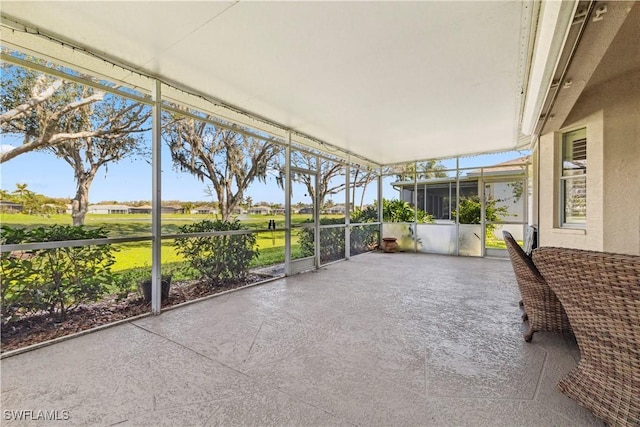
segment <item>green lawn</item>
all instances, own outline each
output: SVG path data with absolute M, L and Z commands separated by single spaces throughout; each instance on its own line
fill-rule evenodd
M 87 214 L 85 222 L 86 227 L 103 227 L 109 230 L 109 237 L 151 236 L 151 215 L 137 214 Z M 151 241 L 146 242 L 135 242 L 115 245 L 119 250 L 116 254 L 117 263 L 114 267 L 114 271 L 121 271 L 151 265 Z M 257 244 L 261 256 L 253 262 L 255 266 L 268 265 L 284 261 L 284 231 L 258 233 Z M 0 213 L 0 222 L 7 225 L 31 228 L 56 224 L 63 225 L 71 225 L 71 215 L 63 214 L 45 216 L 41 215 L 13 214 Z M 209 215 L 169 214 L 162 216 L 162 233 L 167 234 L 174 234 L 179 233 L 179 228 L 183 225 L 206 219 L 214 219 Z M 270 220 L 275 220 L 277 229 L 284 229 L 284 215 L 243 215 L 241 221 L 248 229 L 266 229 Z M 162 255 L 163 265 L 183 262 L 182 257 L 175 253 L 173 246 L 173 240 L 163 240 L 162 249 Z M 503 240 L 487 237 L 486 247 L 496 249 L 507 249 Z M 310 219 L 311 215 L 292 215 L 292 224 L 300 224 Z M 292 249 L 295 256 L 300 250 L 295 239 Z M 339 215 L 325 215 L 330 218 L 339 218 Z
M 253 267 L 276 264 L 284 261 L 284 216 L 280 215 L 271 216 L 259 215 L 243 215 L 241 222 L 249 229 L 266 229 L 270 220 L 276 220 L 277 231 L 258 232 L 256 245 L 259 251 L 259 257 L 252 262 Z M 135 214 L 88 214 L 85 219 L 86 228 L 103 227 L 108 230 L 109 237 L 151 236 L 151 215 Z M 151 267 L 151 240 L 139 242 L 132 242 L 113 245 L 117 250 L 115 254 L 116 262 L 112 268 L 116 273 L 136 269 Z M 45 216 L 40 215 L 14 214 L 0 213 L 0 223 L 16 227 L 34 228 L 42 226 L 59 225 L 71 225 L 71 216 L 62 214 Z M 181 226 L 206 219 L 215 219 L 210 216 L 198 215 L 171 214 L 162 216 L 162 234 L 179 234 Z M 162 243 L 161 258 L 164 269 L 172 269 L 183 263 L 183 258 L 175 252 L 172 239 L 165 239 Z M 292 224 L 300 224 L 310 219 L 311 215 L 292 215 Z M 300 249 L 295 234 L 292 244 L 292 254 L 294 258 L 300 257 Z M 339 218 L 339 215 L 326 215 L 332 218 Z

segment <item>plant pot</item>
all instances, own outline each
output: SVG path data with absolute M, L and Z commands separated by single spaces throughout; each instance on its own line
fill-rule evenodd
M 393 253 L 398 251 L 398 249 L 397 238 L 393 237 L 384 237 L 382 240 L 382 248 L 384 252 L 389 253 Z
M 143 298 L 144 303 L 150 303 L 152 298 L 152 281 L 150 278 L 139 283 L 139 286 L 142 292 Z M 165 302 L 169 299 L 169 294 L 172 277 L 163 275 L 161 279 L 161 302 Z

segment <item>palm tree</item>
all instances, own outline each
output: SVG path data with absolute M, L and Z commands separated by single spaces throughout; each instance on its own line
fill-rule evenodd
M 16 190 L 14 190 L 13 194 L 17 194 L 21 199 L 23 198 L 30 193 L 32 193 L 31 191 L 27 189 L 28 185 L 27 183 L 19 184 L 21 183 L 16 183 Z
M 245 199 L 245 203 L 247 208 L 247 210 L 251 209 L 251 208 L 253 204 L 253 200 L 251 196 L 247 196 Z

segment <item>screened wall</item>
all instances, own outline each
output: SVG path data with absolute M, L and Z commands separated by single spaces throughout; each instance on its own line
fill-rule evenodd
M 217 106 L 193 95 L 191 105 L 174 101 L 176 89 L 150 80 L 148 89 L 130 88 L 19 52 L 3 49 L 2 126 L 2 245 L 3 321 L 42 314 L 69 312 L 86 303 L 107 303 L 113 307 L 142 298 L 138 308 L 121 313 L 124 317 L 191 300 L 216 292 L 310 269 L 377 248 L 379 232 L 377 205 L 379 167 L 346 153 L 321 149 L 323 145 L 276 128 L 272 134 L 233 122 L 220 115 Z M 63 265 L 85 277 L 58 275 L 55 270 Z M 171 282 L 171 299 L 161 293 L 163 282 Z M 84 256 L 94 256 L 93 265 L 77 266 Z M 154 284 L 144 291 L 142 283 Z M 55 301 L 55 292 L 65 294 Z
M 401 251 L 480 256 L 499 250 L 500 230 L 508 229 L 521 238 L 526 218 L 527 174 L 523 165 L 516 174 L 491 174 L 498 168 L 465 167 L 463 158 L 382 166 L 284 129 L 261 130 L 232 121 L 218 105 L 196 96 L 180 93 L 181 102 L 176 102 L 176 89 L 148 78 L 148 87 L 127 87 L 19 52 L 3 49 L 2 124 L 2 320 L 4 326 L 36 320 L 66 322 L 82 310 L 101 309 L 117 314 L 109 319 L 124 319 L 193 301 L 216 293 L 306 271 L 378 249 L 383 237 L 396 237 Z M 467 202 L 480 213 L 461 213 Z
M 451 255 L 508 257 L 502 236 L 502 230 L 510 231 L 518 241 L 522 242 L 528 222 L 528 211 L 530 203 L 529 156 L 521 152 L 511 152 L 498 155 L 481 155 L 473 157 L 435 160 L 387 167 L 382 179 L 384 192 L 382 237 L 395 237 L 401 250 Z

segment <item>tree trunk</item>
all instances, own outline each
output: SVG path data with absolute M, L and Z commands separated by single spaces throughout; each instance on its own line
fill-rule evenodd
M 86 214 L 88 210 L 89 198 L 89 190 L 93 177 L 78 178 L 78 185 L 76 195 L 72 202 L 72 218 L 74 227 L 84 225 Z
M 214 182 L 215 191 L 218 199 L 218 209 L 219 209 L 222 221 L 226 221 L 229 216 L 228 204 L 227 200 L 225 196 L 225 191 L 224 186 L 220 185 L 216 185 Z
M 366 189 L 368 185 L 368 181 L 363 184 L 362 191 L 360 201 L 360 210 L 364 209 L 363 208 L 364 201 Z

